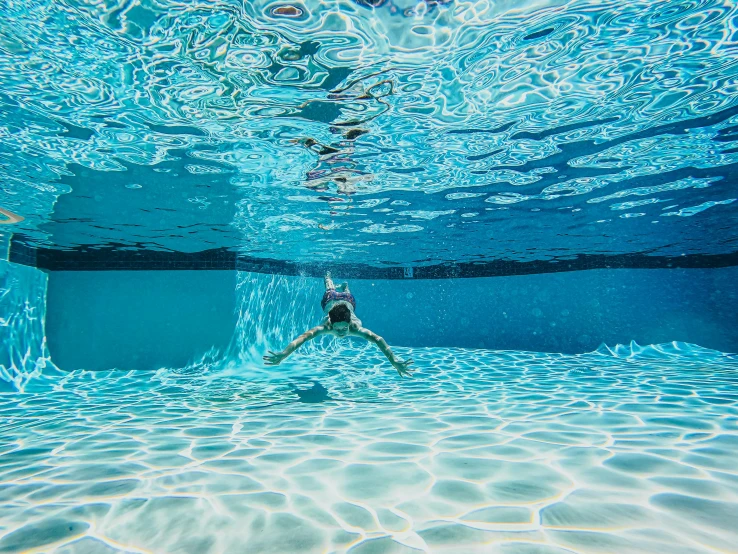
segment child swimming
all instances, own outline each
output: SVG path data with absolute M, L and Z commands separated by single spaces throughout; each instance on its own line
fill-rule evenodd
M 304 343 L 323 334 L 330 334 L 340 337 L 354 336 L 363 338 L 376 344 L 401 376 L 411 376 L 412 370 L 408 367 L 414 362 L 410 359 L 402 361 L 397 358 L 383 338 L 363 327 L 361 322 L 354 313 L 356 302 L 346 283 L 341 284 L 337 289 L 332 280 L 330 272 L 327 272 L 325 278 L 325 292 L 321 302 L 325 317 L 321 324 L 307 331 L 291 342 L 282 352 L 276 353 L 270 351 L 263 358 L 266 365 L 277 365 L 281 362 Z

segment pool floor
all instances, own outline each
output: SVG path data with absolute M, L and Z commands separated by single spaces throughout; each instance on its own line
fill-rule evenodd
M 400 355 L 412 354 L 419 369 L 414 380 L 402 379 L 372 350 L 295 356 L 292 364 L 268 370 L 234 363 L 224 369 L 205 364 L 155 372 L 76 372 L 35 379 L 22 394 L 0 394 L 0 552 L 32 551 L 70 553 L 145 552 L 320 552 L 389 553 L 436 552 L 549 554 L 560 553 L 668 553 L 735 552 L 738 544 L 738 358 L 675 344 L 574 355 L 451 349 L 405 349 Z

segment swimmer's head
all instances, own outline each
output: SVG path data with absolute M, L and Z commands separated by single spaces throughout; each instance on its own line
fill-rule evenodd
M 341 303 L 336 305 L 329 311 L 328 315 L 332 329 L 340 334 L 348 333 L 351 320 L 351 312 L 345 304 Z

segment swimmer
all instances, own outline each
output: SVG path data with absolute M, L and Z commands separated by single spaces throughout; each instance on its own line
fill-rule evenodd
M 351 195 L 357 192 L 364 182 L 369 182 L 373 180 L 373 174 L 354 168 L 358 164 L 351 158 L 355 151 L 355 139 L 369 132 L 364 129 L 356 128 L 345 131 L 343 140 L 333 145 L 325 145 L 310 137 L 291 139 L 290 142 L 301 145 L 318 155 L 318 167 L 308 172 L 305 186 L 311 190 L 322 191 L 329 191 L 332 185 L 339 194 Z M 331 128 L 332 133 L 340 132 L 340 128 Z
M 357 185 L 364 182 L 369 182 L 373 180 L 372 174 L 361 173 L 357 171 L 345 169 L 333 172 L 324 172 L 313 171 L 308 174 L 308 178 L 304 186 L 312 190 L 323 191 L 329 190 L 329 184 L 335 185 L 338 194 L 350 195 L 356 193 L 359 187 Z
M 325 292 L 321 302 L 325 317 L 321 324 L 305 332 L 289 344 L 282 352 L 276 353 L 270 351 L 263 358 L 266 365 L 278 365 L 304 343 L 324 334 L 330 334 L 340 337 L 346 337 L 351 336 L 360 337 L 376 344 L 401 376 L 411 376 L 413 370 L 408 367 L 414 362 L 410 359 L 402 361 L 397 358 L 384 339 L 371 331 L 362 327 L 362 323 L 356 316 L 354 312 L 356 305 L 355 298 L 348 288 L 348 284 L 344 283 L 336 287 L 331 278 L 330 272 L 327 272 L 325 278 Z

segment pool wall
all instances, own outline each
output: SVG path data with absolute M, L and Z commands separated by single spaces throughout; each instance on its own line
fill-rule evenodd
M 737 268 L 660 270 L 598 270 L 553 274 L 450 280 L 350 280 L 350 285 L 358 301 L 357 312 L 365 326 L 384 336 L 390 344 L 409 346 L 447 346 L 575 353 L 592 351 L 602 343 L 611 345 L 633 341 L 643 344 L 683 341 L 726 352 L 738 352 L 738 333 L 735 316 Z M 155 369 L 163 366 L 182 367 L 213 348 L 232 354 L 251 348 L 252 358 L 268 346 L 280 348 L 303 329 L 319 323 L 321 316 L 319 301 L 324 287 L 321 278 L 284 277 L 228 271 L 79 271 L 50 273 L 47 329 L 49 345 L 55 363 L 64 369 Z
M 44 325 L 45 321 L 46 303 L 47 275 L 43 272 L 32 267 L 16 264 L 0 259 L 0 337 L 2 344 L 0 351 L 0 391 L 15 390 L 22 390 L 30 379 L 40 374 L 49 364 L 49 352 L 46 345 Z
M 235 305 L 236 271 L 111 271 L 107 272 L 50 272 L 48 296 L 49 300 L 48 328 L 49 346 L 56 364 L 62 369 L 156 369 L 162 367 L 182 367 L 202 355 L 213 346 L 224 348 L 232 337 L 236 323 Z

